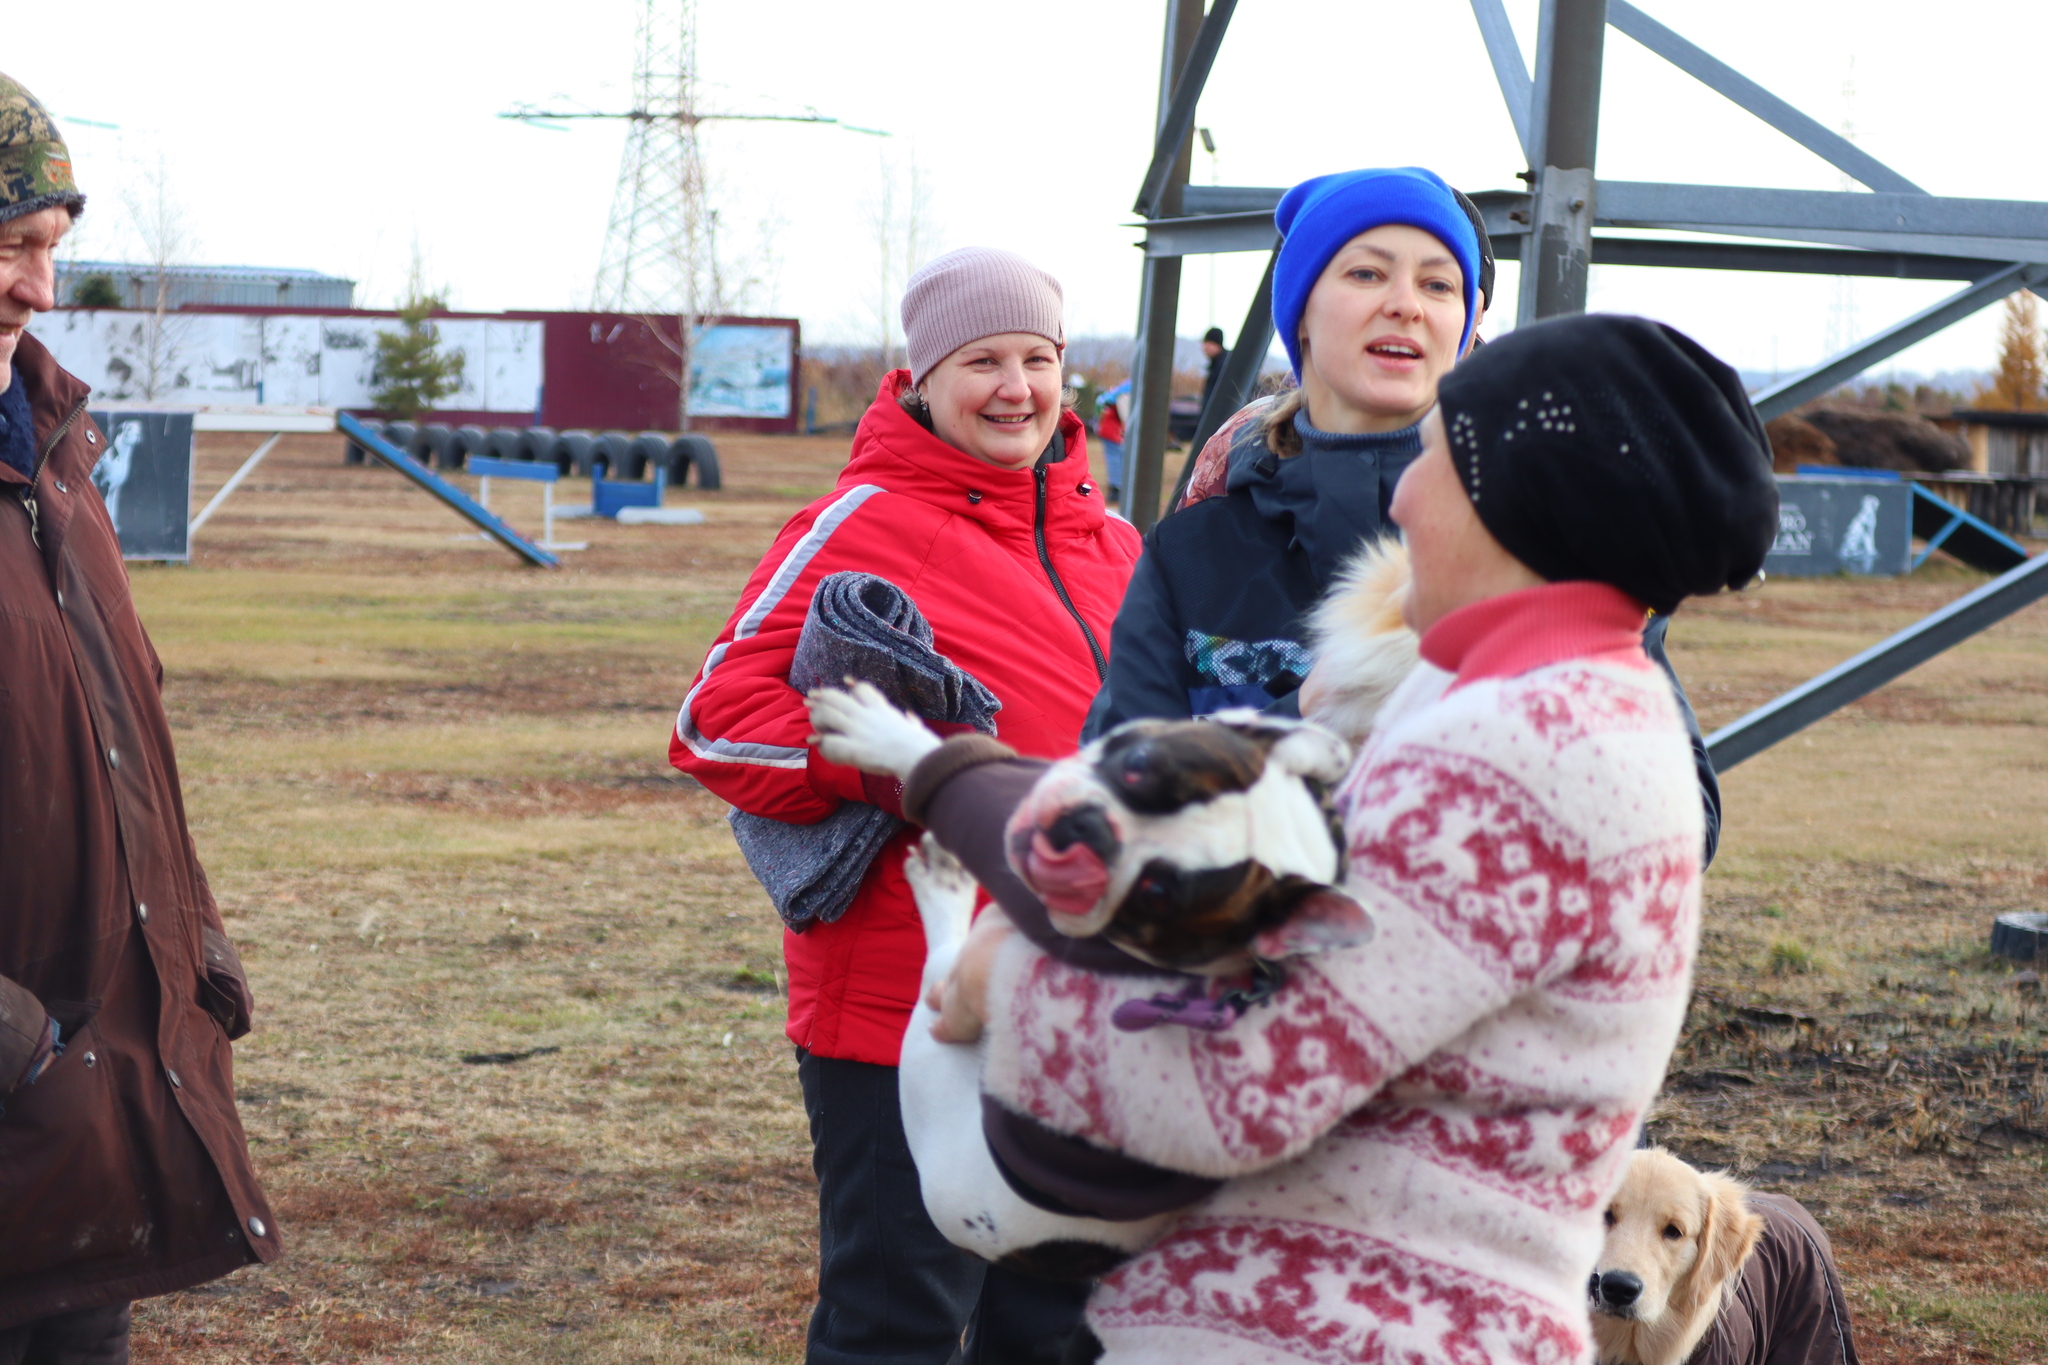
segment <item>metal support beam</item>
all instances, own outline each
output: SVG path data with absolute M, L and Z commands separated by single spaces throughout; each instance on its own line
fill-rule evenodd
M 1757 394 L 1753 402 L 1759 414 L 1767 421 L 1827 392 L 1875 364 L 2020 289 L 2048 282 L 2048 265 L 2017 263 L 1995 270 L 1952 296 L 1882 331 L 1808 371 L 1788 379 Z
M 1706 747 L 1715 770 L 1720 773 L 1821 719 L 2048 594 L 2048 555 L 2039 555 L 1876 646 L 1835 667 L 1709 736 Z
M 1159 515 L 1179 306 L 1181 263 L 1178 258 L 1147 257 L 1144 262 L 1133 383 L 1133 398 L 1123 512 L 1141 531 L 1148 530 Z M 1171 110 L 1172 94 L 1187 66 L 1203 16 L 1201 0 L 1169 0 L 1160 83 L 1158 125 L 1162 129 Z M 1184 135 L 1156 209 L 1161 216 L 1176 217 L 1182 212 L 1181 191 L 1188 178 L 1192 137 Z
M 1928 254 L 1974 255 L 1991 264 L 2048 256 L 2048 203 L 1934 196 L 1923 194 L 1792 190 L 1606 179 L 1600 182 L 1594 223 L 1596 227 L 1682 231 L 1840 244 L 1852 248 Z M 1183 196 L 1184 214 L 1206 218 L 1239 215 L 1248 226 L 1258 212 L 1274 209 L 1284 191 L 1278 188 L 1188 186 Z M 1510 213 L 1532 214 L 1534 197 L 1525 191 L 1494 191 L 1472 193 L 1493 237 L 1528 232 Z M 1175 230 L 1193 220 L 1179 218 Z
M 1857 276 L 1881 278 L 1975 281 L 2004 263 L 2009 244 L 1993 257 L 1916 252 L 1595 235 L 1590 242 L 1593 264 Z M 1182 256 L 1270 250 L 1274 231 L 1270 211 L 1259 210 L 1186 217 L 1145 223 L 1144 250 L 1149 257 Z M 1524 211 L 1529 196 L 1497 190 L 1472 196 L 1485 218 L 1497 260 L 1520 260 L 1528 229 L 1506 219 L 1507 212 Z M 1264 191 L 1225 191 L 1243 199 Z M 1186 195 L 1190 201 L 1199 187 L 1190 185 Z
M 1874 191 L 1921 194 L 1925 191 L 1863 150 L 1664 26 L 1625 0 L 1608 0 L 1608 23 L 1621 32 Z
M 1168 514 L 1177 508 L 1191 478 L 1196 458 L 1225 421 L 1253 398 L 1264 361 L 1276 333 L 1272 310 L 1272 282 L 1278 255 L 1278 243 L 1274 241 L 1264 272 L 1215 388 L 1201 414 L 1188 447 L 1188 456 L 1165 507 Z
M 1268 210 L 1155 220 L 1145 225 L 1144 252 L 1150 258 L 1270 250 L 1276 233 L 1273 211 Z
M 1592 232 L 1599 189 L 1595 177 L 1598 122 L 1608 0 L 1542 0 L 1533 100 L 1537 155 L 1531 162 L 1535 175 L 1530 225 L 1533 254 L 1524 264 L 1518 304 L 1518 322 L 1584 311 L 1590 277 Z
M 1531 143 L 1532 129 L 1533 86 L 1525 61 L 1501 0 L 1471 0 L 1474 16 L 1482 35 L 1495 76 L 1525 159 L 1533 166 L 1535 158 Z
M 1975 281 L 1995 267 L 1981 258 L 1902 252 L 1621 237 L 1596 235 L 1593 240 L 1593 261 L 1597 265 L 1703 269 L 1907 279 Z M 1521 239 L 1511 237 L 1494 239 L 1496 259 L 1517 258 Z
M 1599 225 L 1780 236 L 1780 229 L 1876 236 L 2008 239 L 2037 246 L 2048 239 L 2048 203 L 1877 192 L 1813 191 L 1611 180 L 1600 182 Z M 2000 255 L 2011 248 L 1997 247 L 1992 255 Z
M 1177 77 L 1165 115 L 1161 120 L 1154 152 L 1133 211 L 1146 219 L 1161 216 L 1159 212 L 1176 164 L 1191 133 L 1198 103 L 1238 0 L 1214 0 L 1208 14 L 1202 18 L 1186 60 Z

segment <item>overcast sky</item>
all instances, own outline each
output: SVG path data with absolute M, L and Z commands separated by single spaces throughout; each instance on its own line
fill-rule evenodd
M 194 5 L 88 0 L 10 11 L 5 66 L 61 117 L 90 206 L 76 249 L 81 257 L 130 255 L 129 205 L 155 166 L 183 207 L 194 262 L 307 267 L 356 278 L 360 304 L 386 306 L 403 286 L 414 246 L 463 309 L 587 307 L 618 174 L 624 125 L 592 122 L 550 132 L 495 117 L 521 101 L 599 109 L 625 108 L 633 59 L 635 0 L 583 0 L 577 5 L 364 0 L 344 8 L 207 1 Z M 698 63 L 707 110 L 822 113 L 892 133 L 887 139 L 808 124 L 710 123 L 701 131 L 726 245 L 763 269 L 752 311 L 799 316 L 808 340 L 861 342 L 877 336 L 880 273 L 873 221 L 886 182 L 902 207 L 913 163 L 929 197 L 924 237 L 932 251 L 980 243 L 1020 250 L 1063 280 L 1072 334 L 1130 333 L 1140 268 L 1129 206 L 1149 155 L 1164 0 L 1081 5 L 698 0 Z M 2042 0 L 1640 0 L 1642 8 L 1829 126 L 1851 125 L 1861 146 L 1936 194 L 2048 200 L 2043 98 L 2034 63 L 2048 36 Z M 1339 168 L 1423 163 L 1465 189 L 1512 187 L 1523 164 L 1465 0 L 1243 0 L 1199 110 L 1219 149 L 1196 157 L 1196 180 L 1276 186 Z M 1831 340 L 1867 333 L 1937 299 L 1954 285 L 1596 267 L 1593 306 L 1649 314 L 1682 326 L 1747 370 L 1792 372 L 1822 356 Z M 1835 170 L 1610 30 L 1598 169 L 1616 178 L 1839 189 Z M 1237 254 L 1188 263 L 1180 324 L 1187 333 L 1216 322 L 1234 334 L 1262 261 Z M 1995 344 L 1995 308 L 1900 356 L 1900 370 L 1988 368 Z M 1507 0 L 1527 52 L 1533 49 L 1535 0 Z M 1513 315 L 1513 266 L 1504 271 L 1495 332 Z

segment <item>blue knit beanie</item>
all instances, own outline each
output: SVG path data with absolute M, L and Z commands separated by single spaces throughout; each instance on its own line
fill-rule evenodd
M 1418 167 L 1360 170 L 1317 177 L 1300 183 L 1286 193 L 1275 212 L 1275 222 L 1284 239 L 1274 271 L 1273 306 L 1276 327 L 1298 380 L 1301 372 L 1299 326 L 1308 296 L 1331 258 L 1351 239 L 1380 225 L 1410 225 L 1436 236 L 1451 251 L 1462 271 L 1466 319 L 1459 346 L 1461 355 L 1473 331 L 1480 281 L 1480 251 L 1473 225 L 1450 187 L 1434 173 Z

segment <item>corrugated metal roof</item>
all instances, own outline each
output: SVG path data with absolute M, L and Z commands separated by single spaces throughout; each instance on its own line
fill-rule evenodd
M 354 281 L 306 269 L 224 265 L 179 265 L 160 271 L 166 286 L 166 306 L 174 309 L 196 304 L 259 306 L 352 307 Z M 111 279 L 127 308 L 155 307 L 159 270 L 153 265 L 122 262 L 69 260 L 56 264 L 59 303 L 69 304 L 77 284 L 88 276 L 102 275 Z

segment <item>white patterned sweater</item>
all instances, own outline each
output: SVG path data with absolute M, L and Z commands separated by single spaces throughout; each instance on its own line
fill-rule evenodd
M 997 1099 L 1060 1130 L 1169 1168 L 1229 1180 L 1147 1251 L 1107 1277 L 1090 1302 L 1089 1320 L 1113 1365 L 1275 1362 L 1581 1362 L 1591 1359 L 1585 1285 L 1603 1240 L 1602 1216 L 1682 1025 L 1697 935 L 1703 818 L 1691 750 L 1666 679 L 1640 651 L 1641 608 L 1610 587 L 1554 583 L 1480 603 L 1446 617 L 1423 639 L 1424 662 L 1391 699 L 1340 791 L 1349 858 L 1346 886 L 1377 922 L 1372 943 L 1293 963 L 1278 997 L 1215 1034 L 1172 1026 L 1123 1033 L 1110 1025 L 1116 1005 L 1158 985 L 1066 968 L 1016 935 L 1001 951 L 991 980 L 986 1087 Z

